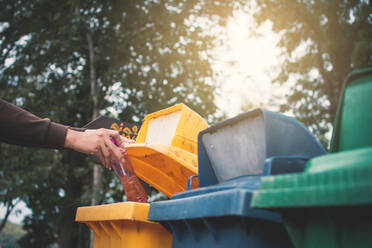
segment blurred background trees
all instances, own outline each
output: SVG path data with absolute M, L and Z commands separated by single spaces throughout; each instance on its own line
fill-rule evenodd
M 25 233 L 25 232 L 22 228 L 22 226 L 15 224 L 11 223 L 7 223 L 7 224 L 3 230 L 2 230 L 0 238 L 0 242 L 2 245 L 2 247 L 14 248 L 18 248 L 20 247 L 17 242 L 18 239 L 22 237 Z
M 347 0 L 343 1 L 335 0 L 330 1 L 266 0 L 257 2 L 254 18 L 259 26 L 269 20 L 273 25 L 273 31 L 281 34 L 281 40 L 278 45 L 281 49 L 284 60 L 277 77 L 272 82 L 290 87 L 286 97 L 286 102 L 280 106 L 280 111 L 290 111 L 299 120 L 311 129 L 325 146 L 328 142 L 326 135 L 331 128 L 334 120 L 340 93 L 346 75 L 355 69 L 367 67 L 372 65 L 372 1 Z
M 35 0 L 0 0 L 0 97 L 16 104 L 38 115 L 66 125 L 81 127 L 98 115 L 110 115 L 127 122 L 140 123 L 145 115 L 182 101 L 212 123 L 221 117 L 215 104 L 216 86 L 213 81 L 219 75 L 212 69 L 213 58 L 208 52 L 224 40 L 216 30 L 224 25 L 237 9 L 247 8 L 253 15 L 257 28 L 269 21 L 274 29 L 282 38 L 278 45 L 281 50 L 283 62 L 272 83 L 288 87 L 285 103 L 271 100 L 280 107 L 280 111 L 290 113 L 309 127 L 325 145 L 334 117 L 343 80 L 351 70 L 372 65 L 372 1 L 330 1 L 266 0 L 254 2 L 236 1 L 177 0 L 111 1 L 92 0 L 84 1 L 75 0 L 59 1 Z M 11 210 L 16 201 L 24 201 L 33 213 L 24 219 L 23 227 L 25 232 L 19 243 L 21 247 L 89 247 L 89 232 L 85 226 L 74 223 L 76 207 L 90 204 L 94 194 L 96 204 L 123 201 L 121 186 L 113 173 L 97 166 L 99 179 L 93 188 L 93 163 L 84 155 L 66 150 L 59 151 L 18 147 L 0 144 L 0 203 Z M 266 104 L 248 101 L 241 111 Z
M 213 46 L 213 38 L 200 28 L 198 20 L 204 17 L 212 18 L 216 24 L 231 13 L 231 7 L 222 2 L 196 1 L 82 1 L 76 0 L 51 2 L 45 0 L 25 1 L 1 0 L 0 19 L 1 42 L 0 46 L 0 97 L 12 102 L 42 117 L 48 117 L 57 122 L 72 126 L 81 127 L 99 114 L 112 115 L 126 122 L 140 122 L 145 115 L 182 101 L 208 120 L 213 120 L 216 109 L 214 102 L 214 86 L 210 80 L 213 75 L 206 51 Z M 74 222 L 76 207 L 90 204 L 94 189 L 95 204 L 124 200 L 121 187 L 112 173 L 99 167 L 99 180 L 92 185 L 92 164 L 86 156 L 67 150 L 55 151 L 14 147 L 1 143 L 0 155 L 1 159 L 1 201 L 5 205 L 16 199 L 22 199 L 32 211 L 32 215 L 25 218 L 23 227 L 27 233 L 20 240 L 21 247 L 89 247 L 88 229 Z

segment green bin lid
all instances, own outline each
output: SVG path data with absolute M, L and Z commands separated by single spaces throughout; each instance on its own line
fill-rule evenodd
M 372 204 L 372 147 L 330 154 L 318 157 L 309 161 L 304 172 L 299 174 L 284 175 L 264 177 L 261 180 L 261 188 L 253 193 L 252 206 L 257 207 L 279 208 L 284 207 L 296 207 L 329 206 L 352 205 L 368 204 Z
M 350 73 L 345 80 L 342 91 L 335 120 L 331 144 L 331 152 L 335 152 L 348 150 L 370 146 L 372 145 L 372 129 L 370 128 L 372 121 L 372 115 L 370 111 L 372 107 L 372 68 L 358 69 Z

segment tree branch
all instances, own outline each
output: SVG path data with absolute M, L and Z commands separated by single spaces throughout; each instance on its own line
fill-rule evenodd
M 94 48 L 92 36 L 88 31 L 86 35 L 88 44 L 89 52 L 89 61 L 90 81 L 90 91 L 93 102 L 93 114 L 92 118 L 95 119 L 98 117 L 98 109 L 97 111 L 98 104 L 98 100 L 96 90 L 96 72 L 94 62 Z
M 4 218 L 1 222 L 0 227 L 0 233 L 1 233 L 5 226 L 10 215 L 14 208 L 20 201 L 20 199 L 19 199 L 13 204 L 12 202 L 8 203 L 9 204 L 5 207 L 7 208 L 6 213 Z

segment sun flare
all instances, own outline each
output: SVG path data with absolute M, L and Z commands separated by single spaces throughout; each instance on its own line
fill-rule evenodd
M 238 114 L 241 110 L 242 106 L 249 104 L 255 107 L 266 105 L 275 92 L 274 86 L 271 84 L 271 80 L 274 76 L 277 68 L 280 63 L 280 52 L 276 45 L 281 37 L 272 31 L 270 23 L 266 23 L 254 32 L 258 35 L 254 35 L 252 31 L 253 25 L 253 20 L 249 15 L 239 11 L 232 19 L 227 22 L 225 33 L 226 37 L 222 37 L 225 41 L 224 45 L 215 49 L 214 53 L 215 59 L 213 67 L 219 74 L 217 81 L 220 86 L 217 98 L 217 105 L 230 116 Z

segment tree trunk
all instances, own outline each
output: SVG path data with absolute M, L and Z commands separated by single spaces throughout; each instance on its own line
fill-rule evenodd
M 61 213 L 62 217 L 60 222 L 59 223 L 60 231 L 58 237 L 57 243 L 59 248 L 67 248 L 74 247 L 74 245 L 76 241 L 76 234 L 74 234 L 75 229 L 74 226 L 74 222 L 76 211 L 76 199 L 69 199 L 67 203 L 61 208 Z
M 87 230 L 81 230 L 82 226 L 85 228 L 83 224 L 75 222 L 76 211 L 79 206 L 80 208 L 81 201 L 81 197 L 84 191 L 84 186 L 88 180 L 82 180 L 81 175 L 76 175 L 76 161 L 78 161 L 82 155 L 70 150 L 62 150 L 64 163 L 66 164 L 65 169 L 65 174 L 66 179 L 65 186 L 65 199 L 60 209 L 58 226 L 59 232 L 57 242 L 59 248 L 72 248 L 70 247 L 78 248 L 87 247 L 88 239 Z
M 89 59 L 90 81 L 90 89 L 93 106 L 92 120 L 96 119 L 98 116 L 98 99 L 96 89 L 97 89 L 96 82 L 96 74 L 94 62 L 94 46 L 92 37 L 90 33 L 88 31 L 87 35 L 87 39 L 89 51 Z M 101 166 L 98 164 L 94 164 L 93 169 L 93 178 L 92 193 L 91 204 L 92 206 L 97 204 L 99 199 L 99 193 L 101 189 Z M 91 229 L 90 242 L 90 247 L 92 248 L 93 246 L 93 240 L 94 234 L 92 230 Z

